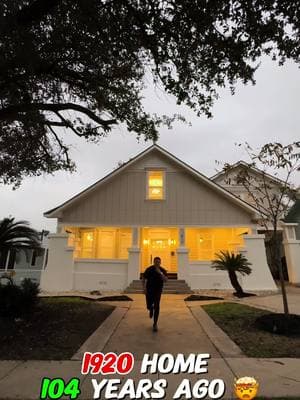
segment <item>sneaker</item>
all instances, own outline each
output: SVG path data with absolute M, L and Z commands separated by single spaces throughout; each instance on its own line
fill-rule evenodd
M 149 310 L 149 316 L 151 320 L 153 316 L 154 311 L 153 308 L 153 307 Z
M 157 325 L 155 324 L 153 324 L 153 332 L 157 332 L 158 330 Z

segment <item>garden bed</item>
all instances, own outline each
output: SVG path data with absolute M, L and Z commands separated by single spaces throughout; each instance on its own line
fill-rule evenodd
M 300 358 L 300 334 L 292 334 L 288 336 L 271 333 L 259 329 L 255 323 L 256 319 L 264 315 L 270 314 L 271 312 L 244 305 L 232 303 L 210 304 L 202 307 L 215 322 L 241 349 L 248 357 L 273 358 L 287 357 Z
M 111 313 L 114 307 L 105 304 L 101 304 L 76 297 L 60 297 L 50 298 L 41 298 L 37 307 L 30 315 L 23 319 L 12 319 L 0 318 L 1 333 L 0 338 L 0 360 L 24 360 L 28 359 L 49 360 L 57 360 L 70 359 L 85 341 Z

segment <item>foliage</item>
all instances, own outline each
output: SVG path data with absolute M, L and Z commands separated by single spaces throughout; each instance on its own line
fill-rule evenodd
M 38 300 L 39 286 L 37 283 L 31 281 L 31 280 L 27 278 L 22 281 L 21 286 L 17 286 L 12 280 L 9 280 L 7 284 L 3 284 L 0 279 L 0 316 L 5 317 L 13 318 L 22 316 L 31 312 L 33 308 L 36 304 Z
M 250 267 L 251 264 L 244 255 L 240 253 L 236 254 L 232 252 L 226 251 L 221 251 L 215 255 L 218 257 L 212 261 L 212 267 L 217 270 L 228 271 L 232 271 L 241 273 L 243 275 L 249 275 L 252 271 Z
M 211 108 L 217 96 L 217 87 L 230 86 L 233 93 L 236 82 L 254 83 L 254 73 L 258 66 L 260 57 L 266 54 L 283 64 L 287 58 L 299 61 L 300 48 L 299 35 L 300 18 L 298 2 L 288 0 L 274 1 L 202 0 L 154 1 L 120 0 L 3 0 L 0 4 L 0 168 L 1 182 L 18 185 L 24 176 L 52 173 L 58 170 L 74 170 L 74 164 L 69 156 L 69 146 L 64 139 L 67 131 L 90 140 L 96 140 L 105 135 L 117 124 L 124 123 L 128 129 L 147 139 L 157 139 L 159 125 L 163 123 L 170 124 L 176 116 L 171 117 L 151 115 L 143 109 L 142 94 L 146 79 L 151 79 L 176 98 L 178 104 L 184 103 L 200 114 L 211 116 Z
M 235 253 L 227 251 L 221 251 L 215 255 L 217 258 L 213 260 L 211 265 L 214 269 L 223 271 L 227 271 L 229 276 L 230 281 L 236 292 L 235 294 L 239 297 L 243 297 L 247 294 L 243 290 L 238 281 L 236 273 L 238 272 L 242 275 L 249 275 L 252 271 L 250 267 L 251 264 L 243 254 L 239 253 L 235 254 Z
M 40 242 L 39 233 L 34 229 L 30 227 L 28 221 L 17 221 L 13 218 L 5 218 L 0 221 L 0 252 L 13 249 L 19 250 L 21 249 L 32 248 L 36 249 L 40 248 Z

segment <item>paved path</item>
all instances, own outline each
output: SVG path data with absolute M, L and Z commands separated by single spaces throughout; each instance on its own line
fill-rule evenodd
M 185 354 L 196 353 L 209 353 L 213 357 L 222 357 L 217 350 L 202 328 L 186 306 L 183 300 L 187 295 L 163 295 L 161 302 L 161 309 L 158 326 L 159 329 L 157 333 L 152 331 L 152 320 L 148 317 L 148 313 L 145 305 L 144 296 L 140 295 L 133 295 L 134 302 L 117 329 L 105 347 L 104 352 L 114 351 L 119 353 L 130 350 L 134 355 L 136 360 L 141 360 L 144 354 L 148 352 L 153 353 L 167 353 L 176 354 L 180 352 Z
M 283 309 L 282 294 L 276 294 L 268 296 L 262 296 L 243 298 L 240 302 L 251 305 L 267 309 L 271 311 L 276 312 L 283 313 Z M 287 294 L 289 310 L 290 314 L 296 314 L 300 315 L 300 287 L 295 287 L 287 286 Z
M 224 339 L 216 332 L 210 335 L 211 327 L 196 309 L 196 303 L 189 309 L 183 300 L 184 296 L 180 295 L 167 295 L 162 297 L 159 331 L 154 334 L 151 329 L 152 325 L 145 308 L 143 295 L 133 295 L 134 300 L 128 311 L 122 315 L 122 320 L 114 327 L 114 331 L 104 346 L 98 349 L 104 352 L 113 351 L 117 353 L 124 351 L 131 351 L 136 359 L 135 368 L 128 376 L 113 376 L 109 375 L 109 379 L 116 378 L 122 381 L 133 378 L 136 386 L 140 379 L 149 379 L 153 382 L 164 377 L 168 382 L 166 399 L 172 399 L 176 389 L 182 380 L 188 378 L 192 386 L 198 379 L 206 379 L 211 380 L 217 378 L 223 379 L 226 385 L 226 394 L 223 399 L 235 399 L 233 392 L 234 378 L 248 375 L 257 377 L 260 384 L 260 396 L 271 398 L 286 396 L 294 396 L 300 400 L 300 359 L 257 359 L 232 357 L 221 354 L 218 350 L 220 343 Z M 91 378 L 96 378 L 99 382 L 102 376 L 82 376 L 80 373 L 81 361 L 0 361 L 0 400 L 15 399 L 30 400 L 39 398 L 40 387 L 43 376 L 47 376 L 51 378 L 58 377 L 68 380 L 76 376 L 80 378 L 82 392 L 79 399 L 93 399 L 93 391 Z M 169 353 L 175 356 L 179 353 L 190 354 L 210 353 L 211 358 L 208 362 L 208 374 L 171 374 L 165 375 L 160 373 L 140 375 L 140 368 L 144 353 Z

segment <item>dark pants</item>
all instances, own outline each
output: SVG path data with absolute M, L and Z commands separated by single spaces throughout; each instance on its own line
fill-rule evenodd
M 160 302 L 162 291 L 160 290 L 152 290 L 147 289 L 146 300 L 147 305 L 147 309 L 149 310 L 152 308 L 153 308 L 154 314 L 154 324 L 156 324 L 158 320 L 160 308 Z

